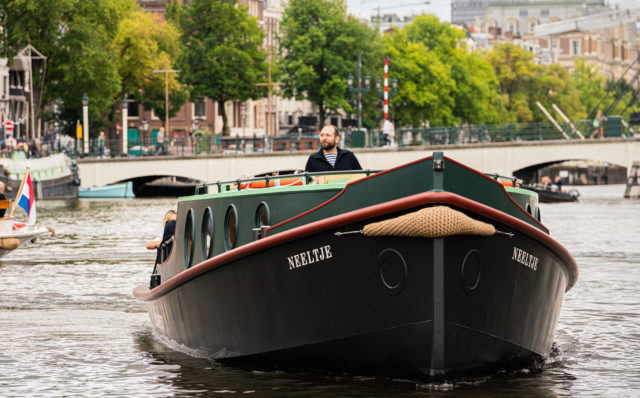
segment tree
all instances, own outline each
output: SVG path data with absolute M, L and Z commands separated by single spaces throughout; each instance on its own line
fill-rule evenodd
M 184 49 L 179 62 L 180 72 L 180 80 L 190 86 L 191 99 L 196 100 L 207 97 L 217 102 L 219 111 L 223 121 L 223 134 L 228 135 L 229 130 L 224 103 L 230 100 L 245 100 L 259 97 L 264 91 L 255 85 L 265 80 L 267 66 L 266 61 L 266 53 L 262 50 L 263 32 L 258 26 L 255 18 L 249 16 L 245 8 L 237 5 L 235 0 L 193 0 L 189 6 L 174 6 L 173 15 L 182 31 L 182 41 Z
M 555 103 L 571 119 L 576 120 L 581 118 L 584 113 L 580 93 L 574 81 L 566 70 L 558 64 L 546 65 L 536 65 L 533 60 L 533 55 L 516 45 L 509 43 L 504 43 L 496 46 L 488 57 L 496 72 L 500 86 L 499 90 L 504 99 L 507 112 L 506 122 L 517 122 L 522 123 L 546 121 L 546 117 L 535 103 L 539 102 L 549 111 Z
M 65 13 L 63 19 L 58 22 L 62 28 L 58 29 L 60 35 L 51 42 L 45 44 L 50 47 L 49 58 L 45 98 L 45 103 L 58 103 L 57 114 L 51 114 L 51 118 L 59 120 L 67 134 L 73 135 L 76 121 L 81 119 L 81 101 L 84 94 L 89 96 L 89 114 L 94 128 L 89 129 L 97 134 L 97 127 L 102 127 L 105 123 L 105 117 L 111 113 L 113 103 L 121 87 L 121 78 L 119 74 L 116 52 L 112 43 L 118 29 L 119 21 L 137 5 L 129 0 L 108 1 L 101 0 L 93 2 L 73 1 L 73 7 Z
M 113 113 L 125 94 L 132 93 L 139 95 L 141 90 L 164 89 L 164 81 L 155 82 L 152 71 L 169 56 L 170 60 L 177 58 L 179 47 L 177 31 L 151 14 L 144 13 L 134 0 L 94 0 L 90 1 L 74 0 L 12 0 L 8 2 L 0 2 L 0 23 L 7 27 L 4 35 L 0 35 L 0 52 L 6 56 L 11 57 L 30 42 L 47 57 L 45 79 L 36 81 L 39 74 L 34 74 L 34 100 L 43 106 L 56 104 L 55 110 L 44 118 L 58 120 L 68 134 L 75 134 L 75 122 L 81 118 L 82 98 L 84 94 L 88 94 L 91 131 L 96 132 L 107 123 L 107 117 Z
M 401 115 L 400 123 L 416 126 L 428 121 L 432 124 L 476 123 L 495 122 L 499 120 L 498 110 L 502 100 L 496 95 L 498 82 L 490 63 L 476 53 L 469 52 L 465 45 L 463 32 L 433 16 L 423 15 L 415 18 L 413 22 L 402 29 L 396 29 L 392 35 L 385 38 L 385 48 L 396 62 L 394 72 L 400 79 L 400 91 L 393 103 L 393 109 Z
M 114 45 L 118 61 L 118 71 L 121 78 L 121 88 L 116 99 L 121 99 L 130 94 L 147 109 L 153 110 L 155 114 L 164 118 L 166 101 L 165 94 L 165 75 L 161 73 L 154 73 L 154 70 L 161 70 L 170 69 L 177 59 L 180 53 L 180 34 L 176 27 L 165 21 L 160 15 L 144 12 L 141 8 L 136 8 L 125 17 L 119 25 L 114 41 Z M 170 98 L 169 105 L 169 117 L 175 116 L 176 112 L 187 102 L 189 94 L 186 88 L 178 79 L 175 73 L 170 73 L 168 78 Z
M 357 55 L 362 53 L 365 72 L 374 63 L 373 58 L 378 56 L 378 66 L 382 60 L 381 52 L 375 48 L 379 43 L 376 32 L 346 14 L 346 8 L 342 0 L 291 0 L 284 14 L 281 26 L 279 67 L 283 78 L 287 83 L 283 90 L 285 96 L 300 99 L 307 99 L 318 106 L 319 125 L 322 125 L 328 116 L 344 108 L 348 112 L 353 110 L 346 98 L 349 98 L 347 78 L 349 74 L 355 74 L 357 67 Z
M 542 66 L 531 83 L 531 88 L 529 94 L 530 104 L 534 114 L 534 120 L 547 120 L 546 117 L 538 107 L 533 107 L 538 100 L 547 110 L 551 111 L 553 104 L 557 105 L 570 120 L 580 120 L 585 113 L 584 108 L 580 100 L 580 96 L 575 84 L 567 70 L 559 64 L 554 64 Z
M 533 112 L 529 105 L 529 97 L 528 92 L 532 80 L 537 72 L 538 66 L 533 63 L 533 55 L 520 47 L 510 43 L 503 43 L 494 47 L 493 51 L 488 54 L 488 59 L 495 71 L 499 84 L 499 92 L 503 99 L 507 113 L 505 123 L 518 122 L 529 122 L 533 120 Z
M 435 52 L 429 51 L 424 43 L 411 41 L 406 30 L 396 30 L 392 35 L 387 37 L 385 41 L 386 52 L 394 63 L 394 76 L 398 76 L 399 84 L 398 92 L 392 102 L 392 108 L 397 125 L 421 126 L 428 121 L 432 125 L 448 125 L 454 122 L 453 108 L 454 104 L 452 93 L 455 87 L 449 69 Z

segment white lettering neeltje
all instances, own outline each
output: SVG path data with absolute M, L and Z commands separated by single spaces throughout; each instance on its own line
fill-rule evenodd
M 513 251 L 512 259 L 525 266 L 535 271 L 536 272 L 539 259 L 535 256 L 521 249 L 514 246 Z
M 310 250 L 305 251 L 294 255 L 287 258 L 290 270 L 314 263 L 323 261 L 333 257 L 330 245 L 326 245 Z

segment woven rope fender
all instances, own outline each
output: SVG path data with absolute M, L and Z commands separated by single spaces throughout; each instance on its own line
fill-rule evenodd
M 497 232 L 493 225 L 476 220 L 459 211 L 450 208 L 446 206 L 437 206 L 424 208 L 415 212 L 391 219 L 366 225 L 363 230 L 365 236 L 394 236 L 417 237 L 443 237 L 455 235 L 469 235 L 492 236 Z

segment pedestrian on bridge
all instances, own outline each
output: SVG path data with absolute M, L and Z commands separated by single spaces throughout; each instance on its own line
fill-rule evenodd
M 600 139 L 604 138 L 603 131 L 604 122 L 607 118 L 606 117 L 601 110 L 598 110 L 597 114 L 593 121 L 593 124 L 594 130 L 590 136 L 590 138 L 594 138 L 594 137 L 598 132 L 600 135 Z
M 164 128 L 160 126 L 158 133 L 157 132 L 156 142 L 155 155 L 161 154 L 160 155 L 164 154 L 165 150 L 164 143 L 163 145 L 164 139 Z

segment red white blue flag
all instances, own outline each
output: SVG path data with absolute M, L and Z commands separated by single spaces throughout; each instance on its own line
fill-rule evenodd
M 18 199 L 18 205 L 26 211 L 28 215 L 28 220 L 27 225 L 30 226 L 35 224 L 36 218 L 36 214 L 35 197 L 31 178 L 29 170 L 27 171 L 25 182 L 19 198 Z

